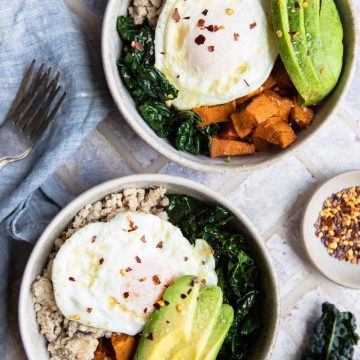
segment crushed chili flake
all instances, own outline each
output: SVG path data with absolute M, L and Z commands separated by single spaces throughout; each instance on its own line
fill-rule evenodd
M 126 270 L 126 272 L 129 272 L 133 270 L 131 267 L 127 267 Z
M 146 315 L 147 312 L 147 308 L 144 308 L 143 311 Z
M 145 278 L 140 278 L 140 280 L 138 281 L 143 282 L 147 280 L 147 277 L 143 277 Z
M 189 258 L 186 256 L 184 258 L 185 263 L 187 261 L 188 261 Z
M 208 10 L 206 9 L 201 13 L 205 16 L 206 16 L 208 12 Z
M 76 281 L 74 277 L 69 277 L 68 280 L 74 282 Z
M 202 27 L 204 26 L 205 22 L 205 20 L 203 19 L 199 19 L 197 25 L 197 26 Z
M 136 41 L 132 41 L 131 46 L 131 47 L 136 49 L 137 50 L 141 52 L 144 51 L 144 46 L 140 43 Z
M 184 299 L 188 298 L 187 297 L 187 295 L 185 294 L 181 294 L 181 298 Z
M 88 307 L 87 310 L 88 313 L 91 313 L 93 309 L 93 308 Z
M 156 248 L 162 249 L 163 247 L 163 241 L 160 241 L 156 246 Z
M 136 226 L 128 230 L 128 232 L 132 232 L 137 230 L 138 228 L 138 226 Z
M 124 292 L 123 294 L 124 298 L 128 298 L 129 296 L 129 292 Z
M 92 238 L 91 243 L 94 243 L 96 241 L 97 237 L 97 236 L 94 235 Z
M 245 80 L 247 79 L 243 79 L 243 80 L 248 87 L 250 86 L 249 83 Z
M 257 25 L 257 23 L 255 22 L 251 24 L 250 25 L 250 29 L 252 29 L 256 27 Z
M 137 263 L 141 263 L 141 259 L 137 256 L 135 256 L 135 259 Z
M 139 239 L 144 243 L 146 243 L 145 235 L 144 235 Z
M 104 261 L 104 258 L 100 258 L 99 260 L 99 264 L 102 265 Z
M 175 23 L 178 23 L 180 20 L 180 15 L 178 11 L 178 7 L 177 9 L 176 7 L 173 13 L 172 17 L 175 21 Z
M 213 46 L 208 46 L 208 51 L 210 52 L 214 52 L 215 47 Z
M 197 45 L 201 45 L 204 44 L 205 40 L 206 40 L 204 36 L 202 35 L 200 35 L 195 38 L 195 42 Z
M 189 20 L 190 18 L 190 16 L 187 16 L 182 19 Z
M 238 33 L 234 33 L 233 36 L 234 36 L 234 40 L 237 41 L 238 41 L 239 37 L 239 34 Z
M 158 275 L 154 275 L 152 279 L 154 284 L 156 285 L 160 285 L 161 283 L 160 277 Z
M 146 336 L 147 339 L 152 341 L 153 339 L 153 334 L 151 333 L 149 333 L 148 336 Z

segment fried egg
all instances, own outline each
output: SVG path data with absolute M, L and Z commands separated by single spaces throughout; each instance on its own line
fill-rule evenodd
M 76 232 L 62 245 L 53 262 L 52 279 L 57 306 L 65 317 L 96 328 L 133 335 L 141 332 L 155 308 L 164 304 L 157 304 L 166 288 L 170 284 L 178 277 L 184 275 L 195 275 L 206 284 L 216 285 L 217 279 L 212 248 L 203 240 L 197 240 L 194 246 L 183 236 L 179 228 L 155 215 L 133 212 L 122 212 L 105 224 L 101 222 L 89 224 Z
M 155 37 L 155 65 L 179 91 L 178 97 L 170 102 L 179 109 L 189 109 L 200 106 L 222 104 L 246 95 L 260 87 L 264 83 L 271 71 L 278 54 L 277 44 L 272 28 L 271 19 L 270 0 L 167 0 L 158 20 Z

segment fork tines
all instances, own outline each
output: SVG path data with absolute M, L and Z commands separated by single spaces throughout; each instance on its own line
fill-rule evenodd
M 60 72 L 58 71 L 55 77 L 50 82 L 51 76 L 51 68 L 50 66 L 44 74 L 45 64 L 41 64 L 37 72 L 33 78 L 36 61 L 34 58 L 23 79 L 15 99 L 5 120 L 10 121 L 29 138 L 34 138 L 41 134 L 54 117 L 63 102 L 66 95 L 66 90 L 59 98 L 58 95 L 62 87 L 58 84 L 60 77 Z

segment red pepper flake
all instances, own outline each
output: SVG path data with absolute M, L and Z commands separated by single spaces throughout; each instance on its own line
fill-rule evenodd
M 141 263 L 141 259 L 137 256 L 135 256 L 135 259 L 137 263 Z
M 184 258 L 185 263 L 187 261 L 188 261 L 189 258 L 186 256 Z
M 92 238 L 91 243 L 94 243 L 96 241 L 97 237 L 97 236 L 94 235 Z
M 234 40 L 237 41 L 238 41 L 240 35 L 238 33 L 234 33 L 233 36 L 234 36 Z
M 147 312 L 147 308 L 144 308 L 143 311 L 146 315 Z
M 201 13 L 205 16 L 206 16 L 208 12 L 208 10 L 206 9 Z
M 150 333 L 146 336 L 147 339 L 152 341 L 153 339 L 153 335 L 154 334 Z
M 126 272 L 129 272 L 133 270 L 131 267 L 127 267 L 126 270 Z
M 212 25 L 210 25 L 206 27 L 208 31 L 213 32 L 214 32 L 214 26 Z
M 91 313 L 93 309 L 93 308 L 88 307 L 87 310 L 88 313 Z
M 161 240 L 156 246 L 156 248 L 162 249 L 163 247 L 163 243 Z
M 74 277 L 69 277 L 68 280 L 74 282 L 76 281 Z
M 172 17 L 175 21 L 175 23 L 178 23 L 180 20 L 180 15 L 178 11 L 178 8 L 175 8 L 174 12 L 172 16 Z
M 255 22 L 251 24 L 250 23 L 250 28 L 251 30 L 257 26 L 256 22 Z
M 158 275 L 154 275 L 152 279 L 154 284 L 156 285 L 160 285 L 161 283 L 160 277 Z
M 208 46 L 208 51 L 210 52 L 214 52 L 214 46 Z
M 145 235 L 144 235 L 139 239 L 144 243 L 146 243 Z
M 199 19 L 197 25 L 199 27 L 203 27 L 205 23 L 205 20 L 203 19 Z
M 190 16 L 187 16 L 182 19 L 189 20 L 190 18 Z
M 199 35 L 199 36 L 195 38 L 195 42 L 197 45 L 201 45 L 204 44 L 205 40 L 206 40 L 204 36 L 203 35 Z
M 247 79 L 243 79 L 243 80 L 248 87 L 250 86 L 249 83 L 245 80 Z
M 128 298 L 129 296 L 129 292 L 124 292 L 123 294 L 124 298 Z
M 102 265 L 104 261 L 104 258 L 100 258 L 99 260 L 99 264 Z
M 137 230 L 138 228 L 138 226 L 136 226 L 128 230 L 128 232 L 132 232 Z
M 138 281 L 143 282 L 147 280 L 147 279 L 145 276 L 144 278 L 140 278 L 140 280 Z
M 141 52 L 144 51 L 144 46 L 140 43 L 136 41 L 132 41 L 131 46 L 131 47 L 136 49 L 137 50 Z

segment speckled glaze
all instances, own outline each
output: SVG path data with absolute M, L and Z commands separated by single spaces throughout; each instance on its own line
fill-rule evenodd
M 325 200 L 333 194 L 346 188 L 356 186 L 360 186 L 360 170 L 340 174 L 328 180 L 319 187 L 310 198 L 305 208 L 302 220 L 301 229 L 302 236 L 307 254 L 314 266 L 325 276 L 330 280 L 342 286 L 354 289 L 360 290 L 360 265 L 354 265 L 348 262 L 338 260 L 328 254 L 327 250 L 315 234 L 315 229 L 314 225 L 317 220 Z
M 49 357 L 46 349 L 44 336 L 40 335 L 33 308 L 31 297 L 31 285 L 36 275 L 40 273 L 46 263 L 54 241 L 68 225 L 76 213 L 87 204 L 100 200 L 108 194 L 119 191 L 127 187 L 140 187 L 163 186 L 167 187 L 169 193 L 187 194 L 205 202 L 221 204 L 230 210 L 236 216 L 232 224 L 247 235 L 252 253 L 261 269 L 264 293 L 263 302 L 264 324 L 261 332 L 257 338 L 256 343 L 248 360 L 270 359 L 277 335 L 280 315 L 280 303 L 277 282 L 269 254 L 262 240 L 254 227 L 244 215 L 221 196 L 210 190 L 205 186 L 183 178 L 164 175 L 150 174 L 148 175 L 135 175 L 112 180 L 92 188 L 78 197 L 65 207 L 52 221 L 47 227 L 38 241 L 28 261 L 21 284 L 19 304 L 19 321 L 21 337 L 28 359 L 33 360 L 47 360 Z
M 226 163 L 223 158 L 212 159 L 202 155 L 196 156 L 176 150 L 167 140 L 159 138 L 145 122 L 139 114 L 131 97 L 120 78 L 116 66 L 116 61 L 120 55 L 121 43 L 116 30 L 116 18 L 120 15 L 127 14 L 129 0 L 109 0 L 103 22 L 102 37 L 102 55 L 104 70 L 109 88 L 116 105 L 124 117 L 139 136 L 157 151 L 171 160 L 189 168 L 209 172 L 229 172 L 248 171 L 256 168 L 268 166 L 290 154 L 300 150 L 303 145 L 325 125 L 336 108 L 342 97 L 346 92 L 355 69 L 356 61 L 356 40 L 357 36 L 355 16 L 355 11 L 350 0 L 336 0 L 337 5 L 344 28 L 344 40 L 345 44 L 344 65 L 340 81 L 335 89 L 322 103 L 317 112 L 316 117 L 310 127 L 299 132 L 297 141 L 285 150 L 276 150 L 244 156 L 233 157 L 231 163 Z

